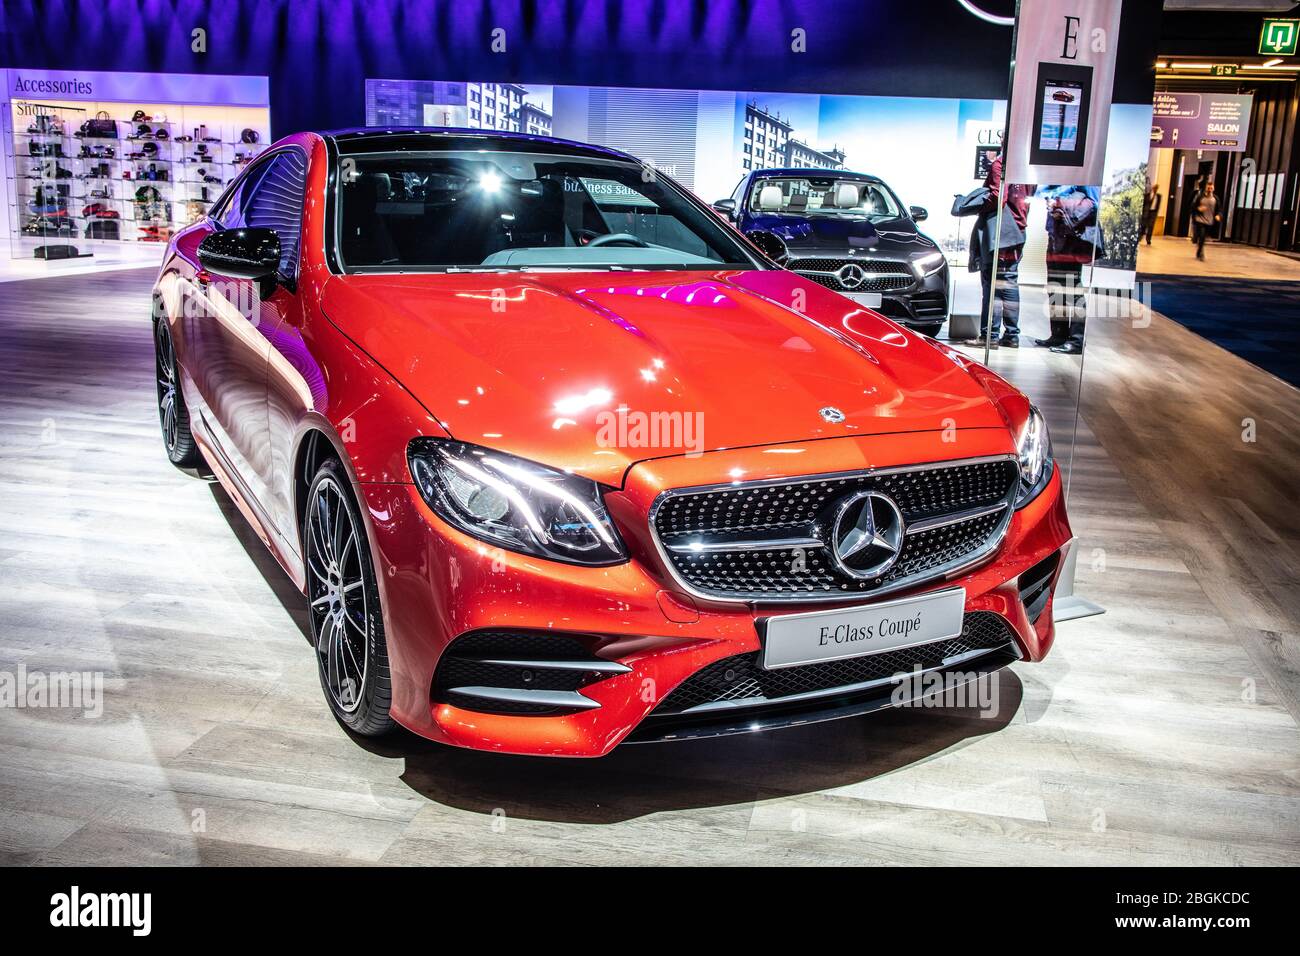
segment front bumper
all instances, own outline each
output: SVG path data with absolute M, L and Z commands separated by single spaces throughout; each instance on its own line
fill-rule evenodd
M 627 542 L 633 559 L 606 569 L 574 567 L 497 549 L 465 535 L 434 516 L 412 484 L 361 484 L 381 592 L 393 684 L 393 717 L 411 731 L 447 744 L 506 753 L 563 756 L 601 756 L 626 739 L 660 739 L 740 731 L 867 712 L 886 705 L 875 686 L 847 696 L 824 695 L 795 707 L 768 708 L 765 714 L 711 714 L 703 721 L 646 719 L 675 689 L 712 663 L 760 650 L 759 621 L 765 617 L 816 610 L 817 604 L 780 605 L 726 604 L 690 597 L 679 590 L 657 556 L 645 517 L 655 496 L 665 488 L 702 484 L 740 468 L 748 478 L 773 478 L 1008 453 L 1006 432 L 997 428 L 965 431 L 955 444 L 928 433 L 836 439 L 782 447 L 799 455 L 766 455 L 763 449 L 746 449 L 647 462 L 632 469 L 625 487 L 607 496 L 608 505 Z M 465 634 L 504 630 L 561 636 L 580 635 L 597 658 L 627 667 L 581 687 L 580 693 L 598 707 L 552 715 L 482 712 L 432 698 L 439 664 L 448 645 Z M 966 670 L 995 669 L 1014 659 L 1040 660 L 1054 640 L 1050 592 L 1026 608 L 1018 581 L 1025 572 L 1059 552 L 1071 538 L 1059 474 L 1054 474 L 1042 494 L 1014 514 L 1000 548 L 980 565 L 955 578 L 931 582 L 881 600 L 958 586 L 966 589 L 966 612 L 993 612 L 1006 622 L 1013 640 L 1002 655 L 980 655 Z M 770 464 L 800 460 L 797 473 Z M 1052 571 L 1051 588 L 1062 562 Z

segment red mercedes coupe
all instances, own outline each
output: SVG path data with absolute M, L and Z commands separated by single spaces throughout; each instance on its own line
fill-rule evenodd
M 158 404 L 166 452 L 177 466 L 209 469 L 304 594 L 325 697 L 337 718 L 356 734 L 379 735 L 398 724 L 438 742 L 508 753 L 598 757 L 621 743 L 736 733 L 860 714 L 901 702 L 900 676 L 935 675 L 960 681 L 1047 653 L 1053 640 L 1052 593 L 1072 537 L 1044 420 L 1023 394 L 987 369 L 811 280 L 781 269 L 776 236 L 743 237 L 652 166 L 613 150 L 547 138 L 482 132 L 379 129 L 287 136 L 250 164 L 201 220 L 171 239 L 154 293 Z

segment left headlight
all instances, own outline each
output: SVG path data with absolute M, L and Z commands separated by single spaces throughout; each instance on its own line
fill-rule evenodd
M 945 263 L 945 257 L 943 253 L 937 251 L 914 258 L 911 264 L 918 278 L 924 278 L 939 271 Z
M 408 459 L 412 475 L 423 498 L 438 515 L 468 534 L 504 548 L 554 560 L 591 565 L 602 565 L 626 561 L 626 551 L 604 507 L 600 486 L 594 481 L 486 448 L 448 440 L 418 438 L 409 445 Z
M 1016 507 L 1020 507 L 1034 498 L 1046 485 L 1051 476 L 1052 464 L 1052 445 L 1046 422 L 1041 413 L 1035 406 L 1030 406 L 1030 412 L 1018 441 L 1018 452 L 1020 472 L 1020 486 L 1017 494 Z

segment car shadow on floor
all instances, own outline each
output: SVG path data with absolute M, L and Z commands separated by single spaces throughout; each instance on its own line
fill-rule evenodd
M 1006 669 L 982 680 L 992 706 L 985 712 L 973 707 L 911 708 L 752 734 L 663 743 L 622 745 L 605 757 L 592 760 L 510 756 L 455 748 L 430 742 L 403 731 L 382 741 L 358 740 L 369 751 L 406 760 L 402 782 L 431 801 L 467 811 L 542 821 L 587 824 L 611 824 L 664 811 L 742 805 L 774 798 L 817 793 L 862 783 L 934 757 L 1004 728 L 1020 709 L 1023 687 L 1013 671 Z

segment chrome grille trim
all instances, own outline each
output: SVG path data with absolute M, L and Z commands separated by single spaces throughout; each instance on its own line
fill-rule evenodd
M 489 701 L 531 705 L 540 707 L 569 708 L 580 710 L 599 709 L 600 703 L 574 691 L 554 691 L 478 686 L 449 687 L 444 693 L 463 697 Z
M 1001 517 L 985 544 L 973 552 L 871 589 L 848 592 L 818 591 L 769 591 L 709 590 L 694 586 L 679 570 L 672 559 L 673 554 L 760 550 L 752 545 L 747 550 L 725 542 L 699 541 L 700 547 L 666 545 L 661 538 L 656 519 L 663 506 L 674 497 L 726 491 L 768 488 L 785 488 L 822 482 L 906 474 L 998 462 L 1017 463 L 1016 455 L 1006 454 L 901 466 L 892 466 L 751 482 L 728 482 L 666 490 L 656 497 L 649 510 L 648 521 L 652 539 L 661 562 L 677 587 L 691 596 L 714 603 L 754 605 L 774 605 L 794 603 L 840 603 L 850 601 L 870 601 L 880 596 L 933 581 L 952 579 L 989 559 L 1003 542 L 1015 512 L 1014 501 L 1019 482 L 1011 482 L 1005 499 L 991 506 L 926 518 L 908 525 L 904 537 L 904 547 L 909 536 L 1001 513 Z M 766 538 L 767 542 L 777 542 L 769 550 L 797 547 L 824 550 L 827 544 L 821 538 L 799 537 L 805 544 L 794 543 L 795 539 Z
M 557 660 L 474 658 L 478 663 L 499 666 L 538 670 L 536 669 L 571 671 L 583 673 L 620 674 L 631 672 L 631 668 L 617 661 L 603 660 Z
M 1009 501 L 988 507 L 969 510 L 954 514 L 925 519 L 909 524 L 905 530 L 909 533 L 917 533 L 990 515 L 1010 506 Z
M 668 545 L 667 550 L 676 553 L 702 553 L 722 551 L 743 551 L 776 550 L 788 548 L 825 548 L 825 543 L 819 538 L 811 536 L 778 539 L 728 540 L 717 540 Z

